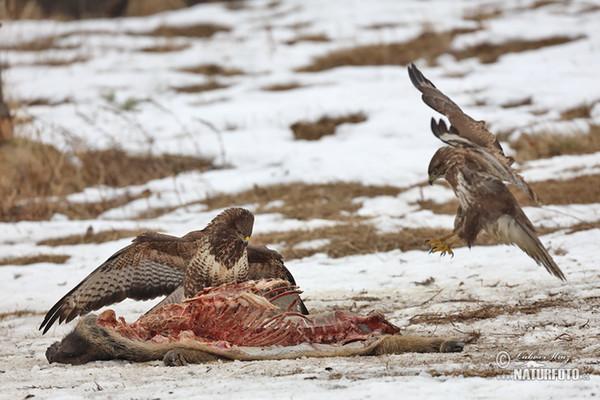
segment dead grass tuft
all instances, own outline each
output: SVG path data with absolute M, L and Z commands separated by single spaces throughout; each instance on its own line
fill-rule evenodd
M 583 38 L 584 36 L 571 37 L 565 36 L 555 36 L 555 37 L 533 40 L 512 40 L 502 43 L 497 44 L 487 43 L 483 43 L 466 48 L 462 50 L 452 50 L 449 53 L 459 60 L 463 59 L 477 57 L 481 63 L 487 64 L 496 62 L 500 56 L 510 53 L 515 53 L 538 49 L 568 43 Z
M 588 133 L 577 132 L 564 134 L 559 134 L 552 132 L 542 132 L 534 134 L 521 134 L 518 139 L 509 142 L 510 145 L 516 152 L 515 158 L 520 162 L 535 159 L 554 157 L 559 155 L 586 154 L 594 153 L 600 151 L 600 125 L 591 124 Z
M 212 24 L 195 24 L 197 25 L 181 26 L 170 26 L 162 25 L 151 31 L 142 33 L 144 35 L 166 37 L 182 37 L 205 38 L 211 37 L 213 35 L 218 32 L 229 32 L 230 28 L 222 25 Z
M 85 218 L 94 217 L 110 208 L 125 204 L 132 200 L 149 196 L 149 191 L 136 196 L 126 195 L 118 198 L 91 203 L 69 203 L 63 200 L 42 200 L 41 198 L 51 196 L 62 196 L 80 191 L 89 186 L 102 185 L 121 187 L 145 183 L 150 180 L 174 175 L 189 170 L 205 170 L 213 168 L 212 160 L 192 157 L 169 155 L 156 156 L 148 155 L 130 155 L 119 149 L 113 149 L 98 151 L 84 150 L 69 154 L 62 153 L 51 146 L 25 139 L 16 139 L 0 145 L 0 170 L 5 172 L 0 176 L 0 221 L 37 220 L 50 218 L 54 213 L 63 213 L 72 218 Z
M 226 88 L 230 85 L 222 84 L 215 81 L 210 81 L 210 82 L 199 84 L 195 84 L 184 86 L 171 87 L 171 89 L 175 90 L 176 92 L 183 93 L 191 94 L 198 93 Z
M 257 204 L 257 213 L 279 213 L 290 219 L 306 220 L 315 219 L 346 220 L 353 218 L 351 214 L 360 208 L 360 204 L 352 200 L 359 197 L 394 196 L 400 193 L 403 189 L 390 186 L 383 186 L 365 185 L 358 183 L 337 182 L 329 184 L 309 184 L 301 183 L 277 185 L 262 187 L 256 186 L 252 189 L 233 195 L 226 194 L 213 196 L 202 202 L 210 209 L 226 208 L 232 205 Z
M 75 45 L 60 45 L 57 43 L 62 36 L 46 36 L 44 37 L 40 37 L 33 40 L 24 42 L 20 42 L 10 45 L 0 45 L 0 50 L 7 51 L 34 52 L 44 51 L 51 50 L 66 50 L 75 49 L 79 46 Z
M 289 82 L 291 83 L 283 84 L 274 84 L 267 86 L 263 87 L 262 90 L 267 91 L 286 91 L 295 89 L 303 87 L 304 86 L 296 82 Z
M 565 111 L 561 112 L 561 120 L 565 120 L 568 121 L 576 119 L 587 119 L 591 118 L 591 111 L 595 104 L 596 103 L 589 103 L 587 104 L 583 104 L 579 106 L 565 110 Z
M 148 53 L 161 53 L 176 52 L 188 49 L 190 46 L 190 44 L 184 43 L 177 44 L 173 43 L 167 43 L 163 44 L 159 44 L 142 48 L 141 47 L 140 51 Z
M 74 57 L 63 58 L 55 56 L 50 56 L 42 58 L 28 65 L 39 66 L 55 67 L 59 67 L 66 66 L 78 63 L 87 62 L 90 58 L 82 55 L 72 56 Z
M 443 229 L 429 228 L 408 228 L 392 233 L 378 233 L 376 229 L 372 224 L 360 222 L 342 224 L 310 230 L 298 230 L 282 232 L 273 232 L 265 234 L 258 234 L 252 237 L 258 243 L 270 245 L 277 245 L 285 259 L 291 259 L 308 257 L 317 253 L 324 253 L 333 258 L 337 258 L 360 254 L 369 254 L 379 252 L 386 252 L 398 249 L 405 251 L 417 249 L 425 249 L 423 238 L 438 237 L 445 233 Z M 295 247 L 301 243 L 324 238 L 324 244 L 315 248 Z
M 297 122 L 291 125 L 295 140 L 317 140 L 324 136 L 333 135 L 338 126 L 345 123 L 358 123 L 366 121 L 367 117 L 362 113 L 353 113 L 345 116 L 337 117 L 322 116 L 317 122 Z
M 189 73 L 198 74 L 209 76 L 228 76 L 243 75 L 244 73 L 242 70 L 234 68 L 227 68 L 220 66 L 216 64 L 203 64 L 193 67 L 181 68 L 180 71 Z
M 409 324 L 450 324 L 458 322 L 463 322 L 495 318 L 501 315 L 530 314 L 536 314 L 546 308 L 557 307 L 572 307 L 572 302 L 562 298 L 552 298 L 528 303 L 522 302 L 516 305 L 498 304 L 486 304 L 481 307 L 470 310 L 466 310 L 451 314 L 434 313 L 418 314 L 409 319 Z
M 37 245 L 43 245 L 55 247 L 56 246 L 69 245 L 88 244 L 93 243 L 98 244 L 130 237 L 134 237 L 140 234 L 148 231 L 148 229 L 126 230 L 113 230 L 103 231 L 95 233 L 93 231 L 89 231 L 84 234 L 77 234 L 64 237 L 47 239 L 37 242 Z
M 515 108 L 534 104 L 531 97 L 528 97 L 523 99 L 512 101 L 502 104 L 501 105 L 502 108 Z
M 48 263 L 63 264 L 71 257 L 68 255 L 46 254 L 39 254 L 32 256 L 12 257 L 0 259 L 0 265 L 27 265 L 39 263 Z
M 0 313 L 0 321 L 4 321 L 6 319 L 18 317 L 29 316 L 43 315 L 46 313 L 44 312 L 29 310 L 15 310 L 17 311 L 10 312 L 6 312 Z
M 406 66 L 411 62 L 420 58 L 426 59 L 429 63 L 433 63 L 435 58 L 449 50 L 452 41 L 457 34 L 473 32 L 472 28 L 445 32 L 425 31 L 417 37 L 404 43 L 400 43 L 360 46 L 331 52 L 323 56 L 313 59 L 312 64 L 298 69 L 297 72 L 317 72 L 341 66 L 391 65 L 399 65 Z
M 591 204 L 600 202 L 600 175 L 596 174 L 594 175 L 583 175 L 567 179 L 554 179 L 538 182 L 532 182 L 530 185 L 543 204 L 552 205 L 585 204 Z M 514 191 L 513 193 L 521 205 L 526 206 L 534 206 L 534 204 L 525 193 L 518 191 Z
M 286 41 L 285 44 L 290 45 L 294 45 L 300 42 L 328 42 L 331 40 L 324 34 L 315 34 L 311 35 L 305 35 L 299 36 L 291 40 Z

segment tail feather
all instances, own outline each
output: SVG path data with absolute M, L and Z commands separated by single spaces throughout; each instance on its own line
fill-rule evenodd
M 566 282 L 566 277 L 541 242 L 534 231 L 529 226 L 510 216 L 506 215 L 498 219 L 499 226 L 498 230 L 499 236 L 503 238 L 510 244 L 515 244 L 535 261 L 539 265 L 543 266 L 550 274 Z

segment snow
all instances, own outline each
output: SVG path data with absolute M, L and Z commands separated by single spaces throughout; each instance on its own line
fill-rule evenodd
M 479 1 L 285 0 L 269 7 L 270 1 L 247 1 L 241 10 L 228 10 L 223 4 L 213 3 L 143 18 L 67 22 L 45 21 L 2 21 L 0 44 L 16 43 L 46 36 L 62 36 L 57 44 L 76 48 L 37 52 L 3 51 L 2 61 L 12 66 L 3 72 L 7 95 L 16 101 L 41 98 L 68 103 L 27 108 L 35 129 L 25 127 L 18 132 L 67 149 L 82 143 L 99 149 L 118 144 L 131 153 L 172 153 L 212 157 L 227 168 L 200 173 L 190 172 L 128 188 L 97 187 L 69 196 L 69 201 L 93 201 L 149 191 L 151 196 L 105 212 L 92 221 L 74 221 L 60 215 L 43 222 L 0 223 L 0 252 L 4 258 L 46 253 L 71 255 L 64 265 L 0 266 L 0 335 L 4 344 L 0 354 L 0 398 L 175 398 L 362 398 L 428 397 L 433 398 L 581 398 L 599 394 L 598 359 L 598 314 L 590 304 L 600 296 L 600 264 L 596 261 L 600 228 L 567 234 L 562 230 L 540 237 L 569 279 L 565 284 L 550 276 L 516 247 L 496 246 L 457 249 L 455 258 L 442 258 L 419 251 L 377 253 L 333 259 L 323 254 L 286 262 L 302 289 L 309 309 L 383 310 L 389 319 L 413 334 L 460 336 L 466 331 L 479 330 L 483 339 L 458 355 L 407 354 L 381 357 L 218 363 L 167 369 L 159 363 L 98 362 L 76 367 L 46 364 L 44 350 L 74 325 L 53 327 L 44 337 L 36 330 L 44 313 L 65 293 L 114 252 L 130 243 L 131 238 L 104 243 L 53 247 L 36 245 L 39 240 L 108 229 L 153 229 L 178 235 L 203 227 L 219 212 L 200 205 L 178 207 L 218 193 L 235 193 L 255 187 L 284 183 L 356 182 L 409 188 L 398 195 L 359 199 L 359 216 L 371 218 L 382 233 L 417 227 L 452 228 L 454 217 L 419 209 L 414 203 L 419 199 L 442 203 L 454 197 L 451 191 L 441 186 L 411 187 L 425 181 L 428 161 L 441 143 L 429 133 L 429 119 L 436 114 L 422 103 L 403 66 L 342 67 L 317 73 L 294 72 L 317 56 L 356 45 L 402 42 L 432 26 L 439 31 L 476 26 L 462 18 L 482 6 Z M 435 68 L 416 60 L 423 73 L 475 118 L 486 120 L 493 131 L 532 132 L 544 128 L 566 133 L 586 129 L 590 120 L 560 121 L 560 111 L 600 101 L 598 8 L 585 1 L 560 2 L 533 9 L 533 1 L 499 0 L 484 3 L 502 15 L 483 22 L 483 30 L 463 35 L 452 44 L 456 48 L 488 41 L 499 43 L 516 38 L 537 39 L 554 36 L 582 37 L 570 43 L 501 56 L 497 63 L 488 64 L 442 56 Z M 577 352 L 573 366 L 595 370 L 589 380 L 572 382 L 511 382 L 495 378 L 463 377 L 459 372 L 469 368 L 491 368 L 498 351 L 513 348 Z M 519 304 L 557 298 L 565 299 L 565 308 L 549 308 L 537 314 L 512 314 L 470 323 L 457 322 L 453 325 L 410 325 L 411 316 L 430 312 L 453 313 L 486 304 Z M 519 166 L 528 182 L 600 173 L 600 153 L 531 161 Z M 600 221 L 600 198 L 598 203 L 523 209 L 537 227 L 566 227 L 582 221 Z M 362 111 L 369 118 L 363 123 L 342 125 L 335 134 L 316 141 L 295 141 L 289 126 L 295 122 Z M 178 94 L 171 87 L 207 82 L 207 78 L 183 72 L 179 69 L 209 63 L 244 70 L 244 75 L 215 78 L 228 88 L 195 94 Z M 232 27 L 207 39 L 181 38 L 168 39 L 137 35 L 164 24 L 179 26 L 203 21 Z M 255 233 L 318 228 L 336 223 L 322 220 L 297 221 L 267 211 L 255 220 Z M 126 301 L 111 308 L 131 320 L 155 303 Z M 144 53 L 136 50 L 156 44 L 187 45 L 186 49 L 169 53 Z M 325 34 L 331 41 L 286 45 L 282 42 L 309 34 Z M 147 208 L 179 207 L 153 220 L 136 219 Z M 88 60 L 60 67 L 38 65 L 49 59 L 83 57 Z M 267 85 L 297 82 L 300 88 L 279 93 L 262 90 Z M 501 105 L 530 97 L 532 104 L 508 109 Z M 134 110 L 127 113 L 118 107 L 129 99 L 140 100 Z M 299 248 L 319 248 L 326 240 L 300 243 Z M 555 339 L 564 333 L 573 336 L 574 343 Z M 590 121 L 600 123 L 597 103 Z M 435 277 L 431 287 L 414 284 Z M 26 315 L 3 315 L 24 310 Z

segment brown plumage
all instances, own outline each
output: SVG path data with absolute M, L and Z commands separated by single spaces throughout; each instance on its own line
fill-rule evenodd
M 68 322 L 79 316 L 128 298 L 145 300 L 167 295 L 160 305 L 181 301 L 185 297 L 192 296 L 205 287 L 262 278 L 281 278 L 295 283 L 278 253 L 263 247 L 248 246 L 248 240 L 252 233 L 254 215 L 243 208 L 230 208 L 219 214 L 203 230 L 191 232 L 182 237 L 178 237 L 151 232 L 144 233 L 135 238 L 131 244 L 115 253 L 54 305 L 46 315 L 40 327 L 44 333 L 57 321 Z M 302 312 L 306 311 L 302 303 Z
M 538 198 L 523 178 L 511 166 L 514 162 L 514 158 L 505 156 L 504 152 L 496 137 L 486 129 L 484 121 L 477 121 L 463 112 L 459 106 L 438 89 L 411 63 L 408 68 L 410 78 L 415 87 L 421 92 L 423 101 L 432 108 L 447 117 L 451 124 L 449 129 L 443 120 L 436 121 L 433 117 L 431 123 L 431 129 L 435 136 L 450 146 L 468 149 L 473 152 L 478 152 L 485 160 L 486 172 L 505 182 L 511 183 L 526 193 L 539 204 Z
M 566 280 L 565 276 L 544 247 L 535 233 L 535 229 L 504 182 L 510 182 L 528 194 L 537 202 L 537 198 L 524 179 L 511 168 L 513 160 L 505 156 L 503 150 L 494 136 L 486 129 L 483 121 L 476 121 L 462 112 L 460 108 L 426 79 L 412 63 L 408 68 L 411 81 L 422 93 L 424 102 L 449 118 L 452 125 L 449 130 L 443 121 L 436 122 L 432 119 L 432 132 L 440 139 L 451 146 L 439 148 L 430 162 L 428 170 L 430 185 L 438 178 L 445 178 L 451 186 L 460 203 L 453 232 L 443 238 L 426 241 L 431 247 L 431 251 L 452 254 L 451 246 L 462 239 L 471 247 L 480 231 L 484 230 L 491 236 L 504 243 L 517 245 L 540 265 L 544 266 L 548 272 L 562 280 Z

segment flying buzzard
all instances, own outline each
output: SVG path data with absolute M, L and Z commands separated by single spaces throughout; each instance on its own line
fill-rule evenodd
M 412 63 L 408 68 L 410 78 L 417 89 L 423 93 L 422 98 L 426 104 L 449 118 L 451 125 L 449 130 L 442 119 L 437 123 L 433 118 L 431 127 L 434 135 L 449 145 L 438 149 L 430 162 L 428 171 L 430 184 L 442 177 L 448 181 L 459 201 L 459 205 L 453 232 L 445 237 L 427 241 L 431 248 L 431 252 L 452 253 L 451 246 L 462 239 L 471 247 L 480 231 L 484 230 L 491 236 L 506 244 L 516 244 L 540 265 L 544 266 L 548 272 L 562 280 L 566 280 L 565 276 L 537 237 L 533 226 L 504 182 L 513 184 L 525 192 L 539 204 L 537 198 L 525 180 L 511 168 L 513 159 L 505 155 L 495 136 L 486 129 L 484 121 L 476 121 L 467 115 L 451 100 L 434 86 Z
M 78 316 L 125 299 L 147 300 L 163 295 L 168 295 L 159 305 L 180 302 L 183 298 L 193 296 L 205 287 L 244 281 L 249 279 L 280 278 L 295 284 L 294 279 L 283 263 L 282 257 L 276 252 L 262 247 L 247 244 L 252 233 L 254 217 L 250 211 L 240 208 L 230 208 L 217 215 L 203 230 L 190 232 L 181 238 L 152 232 L 142 234 L 135 238 L 131 244 L 115 253 L 54 305 L 46 315 L 40 327 L 45 334 L 56 320 L 69 322 Z M 308 313 L 302 302 L 298 301 L 299 312 Z

